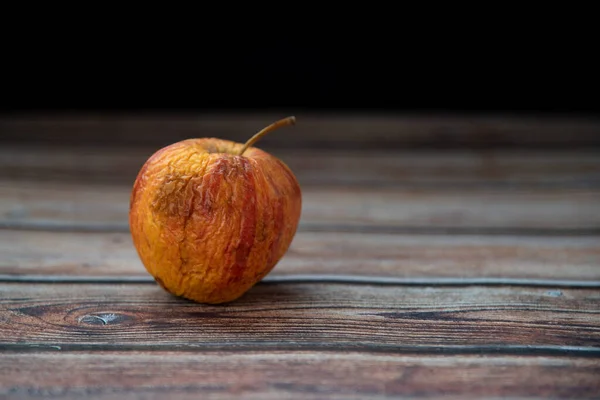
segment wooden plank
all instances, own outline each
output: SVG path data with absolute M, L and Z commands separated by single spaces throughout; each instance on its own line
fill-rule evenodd
M 299 230 L 384 230 L 466 232 L 482 233 L 487 232 L 552 230 L 560 233 L 576 231 L 590 231 L 595 234 L 600 226 L 600 189 L 572 189 L 516 190 L 512 191 L 484 189 L 441 191 L 434 189 L 391 189 L 304 187 L 303 192 L 303 208 Z M 4 182 L 0 183 L 0 227 L 35 229 L 63 229 L 119 231 L 128 231 L 129 186 L 115 185 L 100 186 L 62 183 L 32 182 Z
M 438 399 L 547 398 L 568 398 L 593 399 L 600 391 L 600 363 L 596 360 L 570 357 L 560 358 L 537 357 L 459 356 L 454 357 L 389 355 L 347 352 L 340 353 L 298 352 L 225 352 L 205 353 L 161 352 L 152 353 L 134 352 L 121 353 L 111 352 L 52 354 L 17 354 L 5 353 L 0 356 L 0 397 L 7 399 L 30 399 L 48 396 L 58 399 L 157 399 L 169 397 L 180 399 L 214 398 L 291 399 L 385 399 L 402 397 Z
M 592 118 L 586 118 L 495 115 L 489 116 L 403 115 L 345 113 L 341 114 L 323 114 L 295 113 L 298 123 L 293 129 L 263 138 L 263 145 L 269 148 L 283 148 L 372 149 L 442 147 L 462 148 L 523 147 L 574 147 L 585 148 L 600 145 L 600 120 Z M 135 115 L 105 114 L 49 115 L 37 114 L 9 115 L 0 118 L 0 131 L 5 142 L 63 144 L 67 143 L 105 145 L 117 143 L 135 145 L 163 145 L 190 137 L 211 136 L 240 141 L 244 141 L 261 128 L 287 115 L 262 113 L 236 114 L 179 114 Z
M 596 151 L 504 151 L 500 150 L 443 152 L 437 151 L 353 151 L 295 150 L 278 149 L 273 153 L 289 165 L 302 185 L 347 185 L 413 187 L 435 187 L 441 189 L 476 186 L 526 187 L 530 188 L 553 187 L 600 186 L 600 153 Z M 75 147 L 64 146 L 52 148 L 28 145 L 16 146 L 4 145 L 0 150 L 0 180 L 39 180 L 43 181 L 132 184 L 139 170 L 148 157 L 159 148 L 146 147 Z
M 374 278 L 381 277 L 403 279 L 407 281 L 423 280 L 433 283 L 449 278 L 461 280 L 477 279 L 481 283 L 493 283 L 499 280 L 522 280 L 524 284 L 545 280 L 560 285 L 567 281 L 600 282 L 600 239 L 596 237 L 533 237 L 458 235 L 411 235 L 299 232 L 286 255 L 268 277 L 285 277 L 313 275 L 346 277 L 350 276 Z M 114 233 L 92 232 L 82 233 L 0 230 L 0 278 L 18 277 L 49 278 L 78 280 L 144 278 L 151 279 L 141 263 L 128 233 Z
M 421 350 L 434 351 L 514 353 L 515 348 L 524 353 L 540 352 L 572 354 L 591 352 L 600 356 L 600 291 L 590 289 L 563 289 L 558 291 L 539 288 L 509 287 L 465 287 L 460 290 L 450 287 L 424 287 L 318 284 L 259 284 L 238 301 L 224 305 L 207 306 L 175 298 L 156 285 L 138 284 L 31 284 L 0 283 L 0 339 L 0 348 L 6 350 L 38 345 L 57 346 L 61 348 L 86 350 L 115 348 L 132 349 L 214 348 L 287 349 L 379 350 L 388 352 Z

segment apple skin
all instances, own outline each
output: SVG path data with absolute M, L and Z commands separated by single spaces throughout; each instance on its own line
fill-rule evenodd
M 171 294 L 201 303 L 214 304 L 230 302 L 239 298 L 269 273 L 286 253 L 295 235 L 301 215 L 302 195 L 298 181 L 287 165 L 273 155 L 254 147 L 248 148 L 242 156 L 237 155 L 244 144 L 216 138 L 198 138 L 184 140 L 165 147 L 153 154 L 141 168 L 133 186 L 130 199 L 129 222 L 133 243 L 144 266 L 160 286 Z

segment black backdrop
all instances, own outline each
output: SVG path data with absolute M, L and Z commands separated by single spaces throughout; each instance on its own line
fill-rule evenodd
M 113 46 L 104 44 L 80 46 L 70 42 L 62 43 L 37 41 L 34 48 L 18 45 L 6 51 L 1 98 L 4 112 L 13 113 L 36 111 L 181 112 L 279 110 L 286 112 L 313 111 L 359 112 L 368 111 L 403 113 L 433 112 L 448 113 L 540 113 L 596 115 L 600 112 L 598 64 L 590 41 L 558 42 L 548 39 L 535 42 L 502 40 L 477 42 L 475 36 L 467 42 L 440 39 L 434 46 L 420 43 L 409 45 L 394 38 L 360 41 L 320 41 L 297 43 L 280 41 L 276 43 L 238 42 L 235 46 L 216 43 L 210 46 L 199 43 L 197 48 L 170 46 L 156 47 L 150 42 Z

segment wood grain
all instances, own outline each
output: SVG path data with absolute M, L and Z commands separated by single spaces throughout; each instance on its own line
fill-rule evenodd
M 492 283 L 496 280 L 519 279 L 526 283 L 545 279 L 559 286 L 570 280 L 600 282 L 600 239 L 596 237 L 530 237 L 462 235 L 413 235 L 298 232 L 288 252 L 268 277 L 315 275 L 353 276 L 369 278 L 383 277 L 434 282 L 446 278 L 487 280 Z M 83 233 L 0 230 L 0 277 L 54 277 L 58 280 L 124 279 L 134 277 L 151 279 L 142 265 L 128 233 L 105 233 L 89 232 Z
M 429 231 L 485 233 L 490 232 L 552 230 L 562 234 L 577 231 L 597 233 L 600 226 L 600 189 L 589 189 L 501 190 L 481 189 L 449 191 L 430 189 L 419 190 L 352 188 L 322 188 L 304 187 L 303 192 L 303 208 L 299 230 L 329 230 L 337 231 L 352 230 Z M 2 181 L 0 185 L 0 227 L 32 229 L 128 231 L 128 212 L 130 187 L 121 185 L 93 186 L 80 184 L 54 183 L 10 182 Z
M 267 148 L 377 149 L 438 147 L 447 148 L 548 147 L 563 148 L 570 147 L 587 148 L 600 145 L 600 123 L 597 119 L 581 118 L 498 115 L 494 116 L 395 115 L 343 113 L 339 114 L 321 114 L 295 113 L 298 122 L 295 127 L 264 138 L 261 142 Z M 102 145 L 119 143 L 129 145 L 153 145 L 160 146 L 191 137 L 212 136 L 243 142 L 263 127 L 285 116 L 280 114 L 169 114 L 163 113 L 155 115 L 116 114 L 60 115 L 31 114 L 27 115 L 8 115 L 0 119 L 0 131 L 5 142 L 35 143 L 55 144 L 61 146 L 68 143 Z
M 417 398 L 439 399 L 544 398 L 596 398 L 600 390 L 600 363 L 596 360 L 570 357 L 560 358 L 535 357 L 457 356 L 450 358 L 442 356 L 409 356 L 346 352 L 328 353 L 306 351 L 290 352 L 222 352 L 206 353 L 166 352 L 159 351 L 154 353 L 134 352 L 127 353 L 109 352 L 53 354 L 19 354 L 5 353 L 0 356 L 0 397 L 7 399 L 30 399 L 48 396 L 59 399 L 161 399 L 171 396 L 181 399 L 215 398 L 222 399 L 239 398 L 266 399 L 364 399 Z
M 475 186 L 486 187 L 526 188 L 600 186 L 600 151 L 522 151 L 505 151 L 499 150 L 477 151 L 454 150 L 450 152 L 430 151 L 383 150 L 375 152 L 362 150 L 350 151 L 301 150 L 277 149 L 273 153 L 291 167 L 302 186 L 351 186 L 433 187 L 443 190 Z M 84 147 L 64 146 L 53 148 L 29 145 L 25 146 L 3 145 L 0 149 L 0 179 L 69 182 L 132 184 L 141 166 L 159 148 L 147 147 Z
M 587 289 L 570 289 L 552 290 L 537 288 L 491 287 L 468 287 L 462 288 L 313 284 L 259 284 L 237 302 L 215 306 L 202 305 L 175 298 L 156 285 L 124 284 L 0 284 L 0 343 L 0 349 L 20 348 L 39 344 L 86 350 L 105 349 L 109 346 L 126 349 L 220 348 L 281 349 L 314 349 L 408 351 L 415 349 L 461 351 L 513 352 L 515 346 L 523 352 L 545 351 L 569 353 L 571 347 L 595 350 L 600 356 L 600 291 Z
M 290 250 L 271 275 L 237 302 L 218 306 L 201 305 L 173 297 L 153 282 L 139 261 L 128 233 L 127 215 L 131 183 L 144 160 L 159 147 L 188 137 L 211 136 L 242 141 L 281 115 L 113 116 L 6 116 L 0 119 L 0 248 L 0 398 L 34 398 L 161 399 L 172 395 L 182 398 L 347 398 L 598 398 L 600 382 L 600 291 L 567 283 L 600 283 L 600 121 L 577 119 L 412 117 L 364 115 L 297 115 L 298 126 L 263 139 L 261 147 L 281 157 L 296 172 L 304 191 L 302 223 Z M 357 277 L 354 283 L 330 280 L 326 277 Z M 55 283 L 32 282 L 55 278 Z

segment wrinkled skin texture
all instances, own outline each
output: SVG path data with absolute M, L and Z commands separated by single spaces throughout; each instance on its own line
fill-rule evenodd
M 301 191 L 295 176 L 284 163 L 260 149 L 251 147 L 241 156 L 234 155 L 242 148 L 243 144 L 212 138 L 184 140 L 163 148 L 150 157 L 140 170 L 131 193 L 129 221 L 134 245 L 143 264 L 159 285 L 172 294 L 202 303 L 217 304 L 236 300 L 270 272 L 287 251 L 296 232 L 301 212 Z

